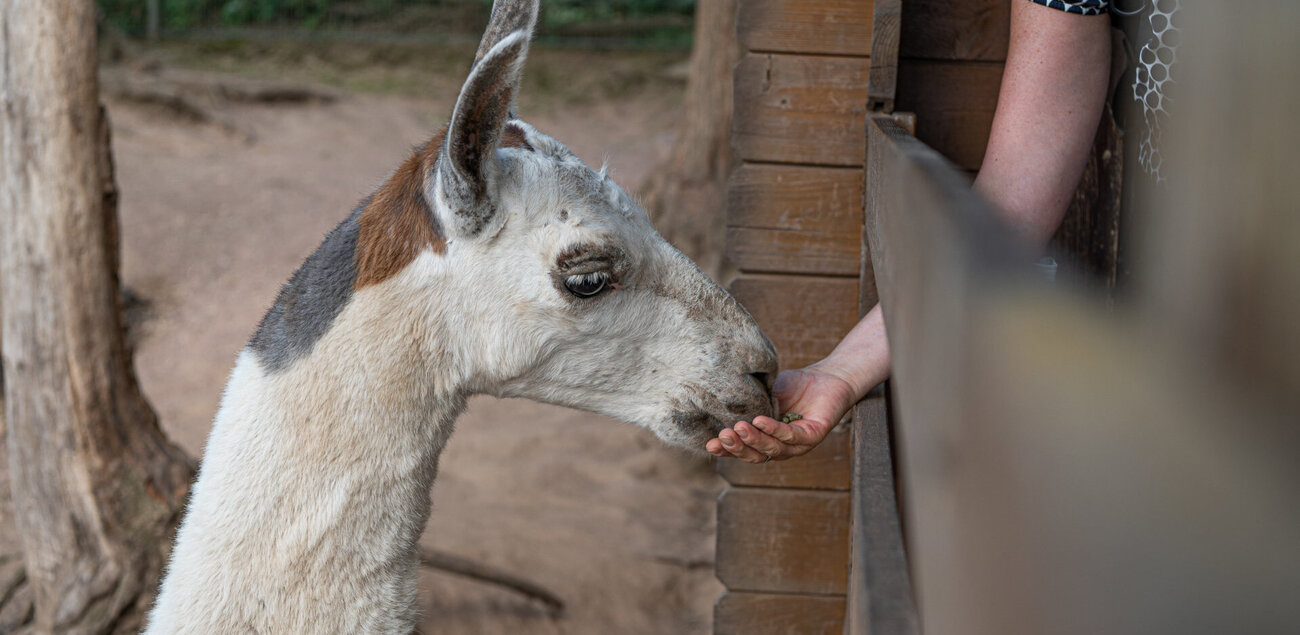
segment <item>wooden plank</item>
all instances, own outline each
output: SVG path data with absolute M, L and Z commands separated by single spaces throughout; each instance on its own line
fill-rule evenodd
M 866 100 L 867 59 L 857 58 L 750 53 L 744 56 L 736 68 L 734 77 L 735 107 L 732 129 L 732 143 L 741 159 L 753 161 L 851 166 L 860 167 L 863 162 L 862 134 Z
M 900 38 L 901 0 L 878 0 L 875 6 L 872 24 L 872 45 L 868 87 L 868 109 L 874 112 L 888 113 L 894 111 L 896 96 L 898 63 L 900 47 Z
M 732 281 L 730 291 L 755 318 L 777 347 L 783 369 L 802 367 L 824 358 L 856 323 L 858 314 L 858 282 L 856 278 L 833 278 L 745 274 Z
M 860 259 L 860 232 L 851 233 L 804 232 L 775 229 L 729 228 L 726 234 L 726 252 L 728 260 L 739 269 L 749 272 L 837 275 L 858 275 Z
M 1108 295 L 1114 291 L 1119 275 L 1120 221 L 1123 173 L 1123 137 L 1107 104 L 1082 177 L 1069 208 L 1051 242 L 1051 253 L 1064 257 L 1060 263 L 1062 277 L 1077 281 L 1088 281 Z
M 872 0 L 746 0 L 740 3 L 737 16 L 737 32 L 741 45 L 750 51 L 801 53 L 867 57 L 871 53 Z
M 847 587 L 850 500 L 847 492 L 734 487 L 720 495 L 718 504 L 717 577 L 732 591 L 770 591 L 790 593 L 844 594 Z
M 751 53 L 736 68 L 736 114 L 733 120 L 733 145 L 741 158 L 750 161 L 860 167 L 865 159 L 862 144 L 866 96 L 866 67 L 859 59 Z M 915 61 L 900 62 L 896 108 L 917 114 L 917 136 L 965 169 L 978 169 L 982 160 L 1000 88 L 1002 69 L 1000 64 Z
M 742 164 L 732 175 L 728 183 L 727 224 L 732 227 L 763 228 L 811 232 L 842 233 L 859 233 L 861 228 L 862 170 L 857 168 L 834 168 L 760 164 Z
M 901 56 L 905 59 L 988 61 L 1004 62 L 1007 53 L 1011 2 L 1004 0 L 909 0 L 903 6 L 902 15 Z
M 841 596 L 819 596 L 738 592 L 728 592 L 719 598 L 715 606 L 713 635 L 841 635 L 844 621 L 845 599 Z
M 918 614 L 913 594 L 894 478 L 893 444 L 883 386 L 872 391 L 854 410 L 853 437 L 853 474 L 851 560 L 846 633 L 880 633 L 892 635 L 915 635 L 920 633 Z
M 723 460 L 718 462 L 718 473 L 731 484 L 739 486 L 820 489 L 846 491 L 850 489 L 850 479 L 852 463 L 850 445 L 850 426 L 840 425 L 833 429 L 824 441 L 806 455 L 785 461 L 775 461 L 762 464 L 753 464 L 735 460 Z
M 977 170 L 981 164 L 986 147 L 1000 88 L 1002 69 L 1000 64 L 915 61 L 904 60 L 900 64 L 897 109 L 915 112 L 918 120 L 916 136 L 963 169 Z
M 856 275 L 860 252 L 862 171 L 854 168 L 831 168 L 745 163 L 734 172 L 728 183 L 728 258 L 739 270 L 751 272 Z

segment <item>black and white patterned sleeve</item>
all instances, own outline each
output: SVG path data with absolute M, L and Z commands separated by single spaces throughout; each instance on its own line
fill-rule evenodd
M 1030 1 L 1050 8 L 1081 15 L 1097 15 L 1105 13 L 1109 10 L 1110 0 L 1028 0 Z

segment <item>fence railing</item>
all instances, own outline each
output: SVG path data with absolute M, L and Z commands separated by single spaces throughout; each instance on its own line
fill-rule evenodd
M 1284 405 L 1244 386 L 1224 368 L 1194 353 L 1197 343 L 1163 335 L 1163 325 L 1137 315 L 1106 310 L 1106 301 L 1048 283 L 955 168 L 884 115 L 868 119 L 864 235 L 888 331 L 894 368 L 888 405 L 880 393 L 861 403 L 855 413 L 852 552 L 846 633 L 888 634 L 937 633 L 1173 633 L 1284 632 L 1300 623 L 1300 608 L 1286 597 L 1300 586 L 1300 511 L 1296 505 L 1295 423 Z

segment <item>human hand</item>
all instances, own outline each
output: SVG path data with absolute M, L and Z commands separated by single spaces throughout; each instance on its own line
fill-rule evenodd
M 807 453 L 820 443 L 857 400 L 858 396 L 851 383 L 833 369 L 815 364 L 802 369 L 784 371 L 778 376 L 773 389 L 780 413 L 790 412 L 802 415 L 801 419 L 787 423 L 763 416 L 755 418 L 752 423 L 741 421 L 706 443 L 706 450 L 717 457 L 733 457 L 752 463 L 764 463 L 770 460 L 784 460 Z

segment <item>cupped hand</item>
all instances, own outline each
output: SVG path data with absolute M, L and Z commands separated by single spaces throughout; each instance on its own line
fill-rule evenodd
M 762 416 L 755 418 L 753 422 L 738 422 L 731 428 L 722 430 L 717 437 L 706 442 L 706 450 L 717 457 L 733 457 L 753 463 L 763 463 L 769 460 L 784 460 L 807 453 L 823 440 L 829 432 L 849 410 L 858 397 L 851 384 L 836 372 L 814 365 L 801 369 L 784 371 L 778 376 L 773 389 L 781 413 L 791 412 L 803 415 L 801 419 L 788 423 Z

